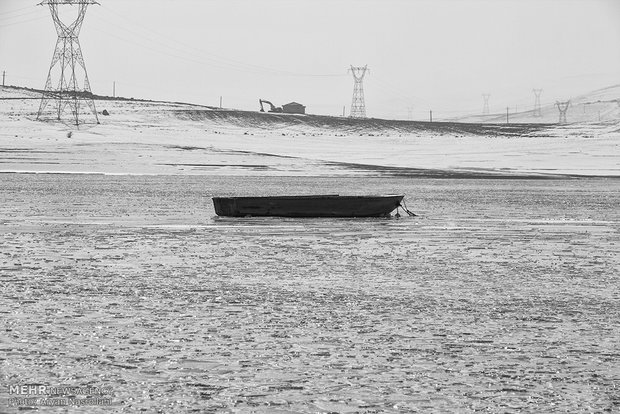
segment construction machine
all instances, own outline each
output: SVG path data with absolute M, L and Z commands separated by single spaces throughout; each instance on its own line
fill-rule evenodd
M 268 112 L 275 113 L 282 113 L 283 111 L 282 107 L 275 107 L 270 101 L 259 99 L 260 107 L 260 112 L 265 112 L 263 105 L 264 103 L 269 105 L 270 106 L 270 110 L 269 108 Z

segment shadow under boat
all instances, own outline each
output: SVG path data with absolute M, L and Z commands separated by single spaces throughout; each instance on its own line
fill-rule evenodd
M 352 196 L 328 195 L 303 195 L 299 196 L 274 196 L 252 197 L 213 197 L 215 211 L 218 216 L 238 217 L 255 216 L 300 217 L 385 217 L 401 206 L 404 195 Z

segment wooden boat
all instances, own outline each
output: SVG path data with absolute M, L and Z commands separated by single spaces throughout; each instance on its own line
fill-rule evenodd
M 358 196 L 320 195 L 308 195 L 304 196 L 279 196 L 257 197 L 214 197 L 213 202 L 217 216 L 243 217 L 248 216 L 310 217 L 378 217 L 389 216 L 391 212 L 401 205 L 404 195 Z

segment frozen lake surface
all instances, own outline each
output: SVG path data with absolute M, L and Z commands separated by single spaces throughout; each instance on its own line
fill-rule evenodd
M 620 407 L 620 180 L 445 180 L 359 177 L 317 178 L 290 177 L 128 176 L 0 174 L 0 256 L 1 292 L 0 371 L 3 383 L 112 387 L 115 408 L 46 408 L 44 412 L 228 412 L 232 413 L 523 412 L 614 412 Z M 409 207 L 420 217 L 393 219 L 343 219 L 215 218 L 210 196 L 219 195 L 340 193 L 344 194 L 405 193 Z M 4 386 L 0 411 L 18 412 L 7 406 Z

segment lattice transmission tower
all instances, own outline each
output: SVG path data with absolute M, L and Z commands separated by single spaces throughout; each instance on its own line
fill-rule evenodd
M 489 110 L 489 102 L 490 94 L 483 94 L 484 103 L 483 104 L 483 109 L 482 114 L 484 115 L 488 115 L 490 111 Z
M 535 101 L 533 115 L 536 117 L 541 117 L 542 115 L 540 99 L 541 94 L 543 90 L 544 89 L 533 89 L 533 91 L 535 95 Z
M 49 7 L 58 37 L 37 117 L 39 120 L 51 119 L 46 109 L 53 101 L 54 108 L 51 117 L 60 120 L 68 107 L 71 113 L 71 118 L 75 125 L 80 125 L 80 116 L 86 111 L 91 112 L 98 124 L 99 122 L 85 64 L 78 37 L 81 29 L 88 6 L 99 3 L 94 0 L 46 0 L 38 5 L 45 5 Z M 59 11 L 61 5 L 65 11 L 70 5 L 72 11 L 77 11 L 77 15 L 69 24 L 62 21 Z M 77 10 L 73 9 L 77 5 Z
M 354 88 L 351 108 L 350 117 L 357 118 L 366 118 L 366 111 L 364 97 L 363 84 L 363 80 L 365 75 L 368 70 L 367 65 L 363 67 L 355 67 L 351 65 L 349 70 L 352 74 L 354 79 Z
M 570 105 L 570 100 L 563 102 L 556 102 L 556 106 L 558 107 L 559 113 L 559 124 L 563 124 L 567 123 L 566 113 Z

